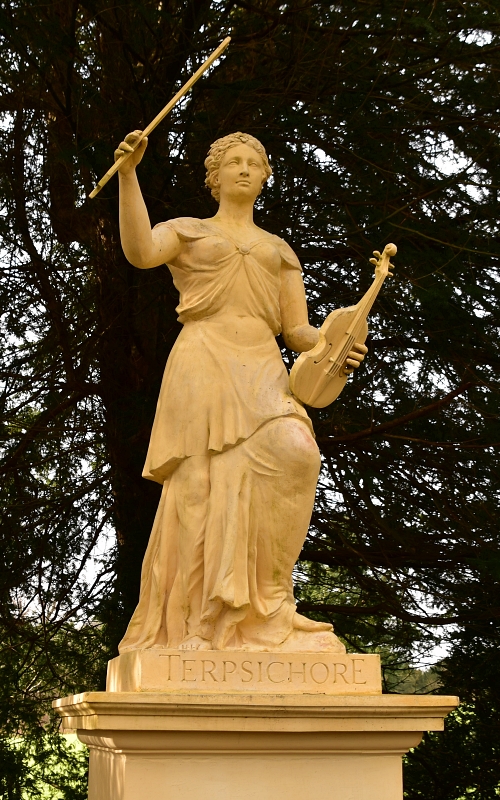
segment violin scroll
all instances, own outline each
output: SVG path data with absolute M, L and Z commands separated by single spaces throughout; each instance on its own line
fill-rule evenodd
M 375 258 L 371 258 L 370 261 L 375 267 L 375 277 L 393 277 L 393 273 L 390 271 L 394 269 L 394 265 L 390 262 L 390 258 L 397 254 L 397 246 L 392 243 L 388 243 L 381 254 L 378 250 L 372 251 Z

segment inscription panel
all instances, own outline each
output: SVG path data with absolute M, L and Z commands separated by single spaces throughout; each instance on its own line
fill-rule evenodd
M 381 694 L 380 660 L 378 655 L 350 654 L 329 654 L 251 653 L 216 651 L 201 651 L 193 652 L 164 649 L 156 649 L 126 653 L 109 661 L 107 691 L 149 691 L 153 692 L 194 690 L 204 692 L 266 692 L 275 694 L 300 692 L 330 694 Z

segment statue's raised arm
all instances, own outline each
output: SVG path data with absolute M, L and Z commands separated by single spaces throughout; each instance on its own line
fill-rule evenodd
M 146 269 L 158 266 L 169 261 L 177 255 L 181 248 L 179 240 L 174 231 L 152 231 L 148 212 L 140 188 L 136 172 L 136 168 L 144 156 L 148 142 L 147 138 L 143 139 L 134 150 L 134 145 L 142 132 L 137 130 L 128 134 L 115 151 L 115 162 L 119 162 L 124 154 L 131 153 L 130 158 L 123 162 L 118 171 L 119 179 L 119 196 L 120 234 L 123 251 L 130 263 L 139 268 Z

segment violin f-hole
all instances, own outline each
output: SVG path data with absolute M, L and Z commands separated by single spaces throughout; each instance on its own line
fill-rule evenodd
M 328 343 L 328 348 L 326 352 L 320 359 L 316 361 L 315 359 L 314 364 L 318 364 L 322 361 L 328 356 L 330 351 L 332 347 L 332 343 Z

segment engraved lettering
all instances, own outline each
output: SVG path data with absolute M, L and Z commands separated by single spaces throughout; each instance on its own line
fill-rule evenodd
M 182 681 L 196 681 L 196 678 L 193 674 L 192 676 L 187 674 L 189 672 L 191 673 L 193 670 L 192 666 L 187 665 L 192 665 L 196 663 L 196 660 L 187 659 L 182 662 L 183 668 Z
M 329 676 L 329 669 L 328 665 L 322 662 L 316 662 L 310 666 L 310 671 L 311 677 L 315 682 L 320 684 L 325 683 Z M 320 668 L 319 670 L 316 668 Z
M 288 681 L 293 683 L 293 675 L 302 675 L 302 682 L 305 683 L 306 681 L 306 662 L 302 662 L 301 668 L 297 669 L 293 669 L 293 662 L 289 661 L 289 674 Z
M 270 681 L 274 683 L 280 683 L 284 681 L 285 681 L 285 677 L 277 678 L 278 677 L 273 678 L 271 674 L 271 668 L 275 665 L 277 665 L 284 668 L 284 664 L 282 662 L 274 661 L 270 662 L 267 668 L 267 676 Z
M 352 658 L 353 668 L 353 682 L 356 684 L 365 684 L 368 682 L 365 680 L 358 680 L 358 678 L 362 672 L 364 662 L 364 658 Z M 356 662 L 360 662 L 361 666 L 357 666 Z
M 262 662 L 259 661 L 258 664 L 258 682 L 262 682 Z
M 169 654 L 161 653 L 160 652 L 159 657 L 166 658 L 168 659 L 167 666 L 167 681 L 173 680 L 172 676 L 171 675 L 172 667 L 172 663 L 171 659 L 176 658 L 180 659 L 181 657 L 180 655 L 176 654 Z
M 213 681 L 218 682 L 217 678 L 212 674 L 216 666 L 215 662 L 209 659 L 202 659 L 202 680 L 206 680 L 209 674 Z
M 351 682 L 346 678 L 345 674 L 347 670 L 347 664 L 335 662 L 333 665 L 334 671 L 334 683 L 338 683 L 337 679 L 339 675 L 343 680 L 346 684 Z
M 250 682 L 253 678 L 253 671 L 245 666 L 246 664 L 250 665 L 251 668 L 252 666 L 252 662 L 247 660 L 246 660 L 242 662 L 241 666 L 242 670 L 245 674 L 250 676 L 247 678 L 242 677 L 242 682 Z
M 232 674 L 235 672 L 236 668 L 236 663 L 233 661 L 228 661 L 224 660 L 223 663 L 223 681 L 226 681 L 228 675 Z M 231 665 L 231 668 L 229 668 L 229 665 Z

